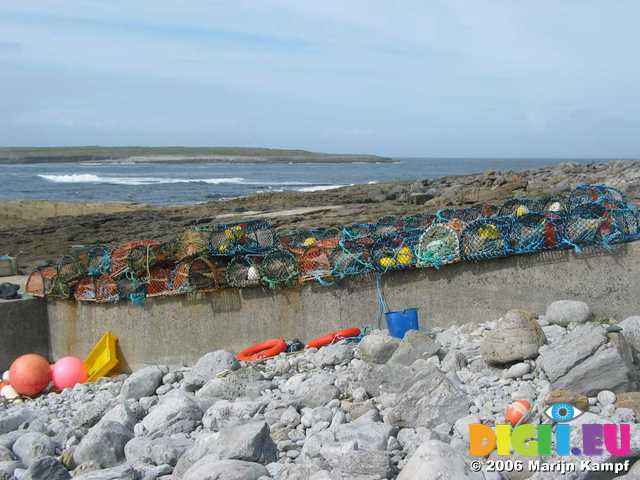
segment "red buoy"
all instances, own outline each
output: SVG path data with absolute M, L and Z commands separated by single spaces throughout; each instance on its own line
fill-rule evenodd
M 342 339 L 351 337 L 355 337 L 359 336 L 361 332 L 359 328 L 355 327 L 353 328 L 349 328 L 332 332 L 324 336 L 315 338 L 311 340 L 307 343 L 306 348 L 319 348 L 336 342 Z
M 510 423 L 513 427 L 525 421 L 529 414 L 531 409 L 531 403 L 527 400 L 517 400 L 506 408 L 505 417 L 506 421 Z
M 49 384 L 51 380 L 51 368 L 48 361 L 40 355 L 36 354 L 27 354 L 19 357 L 14 361 L 10 368 L 10 383 L 18 394 L 29 396 L 36 396 L 42 392 Z
M 256 361 L 275 356 L 285 351 L 287 347 L 286 342 L 281 338 L 277 338 L 264 341 L 254 345 L 244 350 L 237 354 L 236 358 L 241 361 Z

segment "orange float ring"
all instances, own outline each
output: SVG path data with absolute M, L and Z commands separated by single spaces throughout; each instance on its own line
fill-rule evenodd
M 315 338 L 307 343 L 306 348 L 319 348 L 336 342 L 344 338 L 354 337 L 359 336 L 361 332 L 359 328 L 354 328 L 356 327 L 332 332 L 324 336 Z
M 288 346 L 283 338 L 275 338 L 258 343 L 238 353 L 236 358 L 241 361 L 256 361 L 275 356 L 285 351 Z

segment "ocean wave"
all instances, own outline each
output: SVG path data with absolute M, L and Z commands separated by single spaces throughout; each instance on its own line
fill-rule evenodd
M 199 178 L 178 178 L 156 177 L 138 177 L 100 176 L 93 174 L 74 174 L 52 175 L 39 174 L 38 177 L 51 182 L 58 183 L 96 183 L 133 186 L 148 185 L 192 183 L 202 183 L 215 185 L 224 184 L 230 184 L 256 186 L 296 186 L 313 185 L 307 182 L 271 182 L 249 181 L 242 177 Z
M 296 191 L 301 192 L 308 192 L 323 191 L 336 189 L 348 186 L 351 186 L 349 185 L 316 185 L 314 186 L 304 187 L 296 189 Z

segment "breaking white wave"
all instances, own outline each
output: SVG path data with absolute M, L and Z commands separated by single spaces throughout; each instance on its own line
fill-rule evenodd
M 296 189 L 296 191 L 301 192 L 307 192 L 324 191 L 336 189 L 348 186 L 351 186 L 349 185 L 316 185 L 314 186 L 304 187 Z
M 307 182 L 272 182 L 248 181 L 244 178 L 240 177 L 198 178 L 178 178 L 156 177 L 138 177 L 100 176 L 93 174 L 76 174 L 54 175 L 46 175 L 40 174 L 39 177 L 51 182 L 58 183 L 95 183 L 136 186 L 143 185 L 175 184 L 184 183 L 202 183 L 218 185 L 223 184 L 251 185 L 262 186 L 281 186 L 286 185 L 293 186 L 312 185 Z

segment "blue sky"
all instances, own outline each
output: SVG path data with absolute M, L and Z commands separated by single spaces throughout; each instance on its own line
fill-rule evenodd
M 283 0 L 242 1 L 1 0 L 0 13 L 0 145 L 224 145 L 289 147 L 331 152 L 366 152 L 400 156 L 639 157 L 640 153 L 640 65 L 638 58 L 640 3 L 636 0 L 593 1 L 589 0 L 443 0 L 439 1 Z

